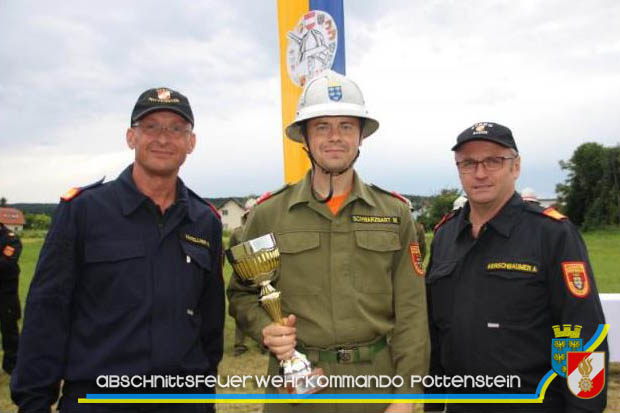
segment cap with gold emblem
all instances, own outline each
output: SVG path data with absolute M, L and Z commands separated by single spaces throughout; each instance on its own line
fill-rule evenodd
M 188 100 L 186 96 L 172 89 L 162 87 L 147 90 L 140 95 L 133 109 L 131 117 L 131 125 L 147 114 L 157 111 L 166 110 L 174 112 L 180 115 L 194 126 L 194 117 Z
M 502 125 L 491 122 L 479 122 L 464 130 L 457 138 L 457 143 L 452 147 L 452 151 L 456 150 L 463 144 L 470 141 L 479 140 L 484 140 L 493 142 L 498 144 L 518 151 L 517 147 L 510 129 Z

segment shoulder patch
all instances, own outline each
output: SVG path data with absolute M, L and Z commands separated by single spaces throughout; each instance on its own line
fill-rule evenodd
M 273 196 L 282 192 L 289 188 L 290 188 L 291 185 L 287 184 L 275 191 L 271 192 L 270 191 L 266 192 L 259 197 L 256 202 L 256 206 L 262 203 Z
M 585 262 L 580 261 L 578 262 L 561 262 L 565 283 L 567 288 L 572 295 L 577 298 L 584 298 L 588 296 L 590 292 L 590 285 Z
M 452 211 L 447 214 L 443 216 L 441 220 L 434 226 L 434 232 L 437 232 L 438 229 L 447 222 L 455 216 L 456 216 L 457 211 Z
M 7 245 L 6 245 L 3 250 L 2 253 L 8 258 L 12 257 L 13 256 L 15 252 L 15 248 L 11 246 Z
M 561 221 L 569 219 L 564 215 L 562 214 L 554 208 L 550 207 L 542 211 L 542 214 L 551 218 L 555 220 Z
M 409 207 L 410 207 L 410 201 L 406 198 L 395 191 L 389 191 L 382 188 L 374 184 L 371 184 L 371 187 L 379 191 L 390 195 L 398 199 L 404 203 Z
M 413 269 L 415 273 L 419 276 L 424 277 L 425 273 L 423 266 L 423 262 L 420 248 L 418 243 L 410 243 L 409 248 L 410 256 Z
M 103 178 L 96 182 L 82 187 L 74 187 L 70 189 L 61 196 L 61 200 L 65 202 L 69 202 L 75 198 L 84 191 L 89 189 L 94 188 L 102 184 L 105 178 L 105 175 Z

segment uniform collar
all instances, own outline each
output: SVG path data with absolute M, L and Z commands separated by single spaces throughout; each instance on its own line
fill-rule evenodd
M 299 185 L 295 185 L 292 189 L 293 193 L 290 199 L 288 206 L 289 209 L 300 203 L 317 203 L 317 202 L 312 195 L 311 171 L 308 171 L 304 179 L 300 183 Z M 375 204 L 369 191 L 366 185 L 364 185 L 356 172 L 354 170 L 353 181 L 353 186 L 350 194 L 345 204 L 343 204 L 341 208 L 357 199 L 361 199 L 370 206 L 374 208 Z
M 500 234 L 507 238 L 509 237 L 519 215 L 522 211 L 524 206 L 524 202 L 519 194 L 516 191 L 502 208 L 497 215 L 487 222 L 487 224 Z M 458 225 L 457 234 L 461 234 L 464 229 L 471 226 L 469 219 L 470 207 L 468 202 L 465 207 L 461 209 L 458 219 Z
M 146 201 L 148 197 L 139 191 L 133 179 L 132 173 L 133 169 L 133 164 L 131 164 L 119 175 L 118 180 L 121 184 L 116 186 L 116 191 L 119 197 L 123 215 L 126 216 L 132 213 Z M 180 178 L 177 178 L 176 198 L 174 204 L 187 205 L 187 209 L 189 217 L 194 222 L 197 218 L 197 214 L 196 207 L 189 200 L 189 191 Z
M 517 218 L 523 210 L 524 202 L 519 194 L 516 191 L 496 216 L 489 221 L 488 224 L 489 225 L 502 235 L 507 238 L 510 236 L 512 229 L 515 225 Z

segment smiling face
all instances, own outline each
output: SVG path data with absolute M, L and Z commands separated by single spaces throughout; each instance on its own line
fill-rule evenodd
M 355 158 L 361 144 L 360 127 L 360 121 L 357 117 L 343 116 L 327 116 L 310 119 L 306 122 L 306 132 L 308 137 L 309 147 L 312 155 L 320 166 L 327 170 L 334 172 L 340 171 L 348 167 Z
M 471 173 L 464 173 L 459 170 L 459 175 L 463 189 L 467 192 L 468 199 L 472 208 L 480 207 L 491 208 L 502 205 L 509 200 L 515 190 L 515 185 L 520 173 L 520 157 L 513 159 L 503 159 L 501 167 L 497 170 L 490 171 L 482 164 L 477 164 Z M 489 141 L 478 140 L 468 142 L 459 147 L 455 154 L 456 162 L 471 161 L 480 161 L 492 157 L 515 158 L 515 152 L 508 148 Z
M 188 154 L 192 152 L 195 146 L 195 135 L 191 130 L 191 126 L 189 122 L 174 112 L 166 111 L 159 111 L 147 115 L 140 119 L 137 126 L 129 128 L 126 135 L 127 143 L 130 148 L 135 150 L 135 160 L 134 167 L 141 169 L 149 175 L 158 176 L 176 176 L 180 167 L 184 162 Z

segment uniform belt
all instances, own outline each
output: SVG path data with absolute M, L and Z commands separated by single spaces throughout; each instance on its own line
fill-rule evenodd
M 334 362 L 346 364 L 368 361 L 372 361 L 377 353 L 383 349 L 387 343 L 387 338 L 384 336 L 372 343 L 364 345 L 352 346 L 344 346 L 331 349 L 326 349 L 306 348 L 302 346 L 298 346 L 298 350 L 302 353 L 306 355 L 311 362 L 316 362 L 320 361 L 325 362 Z

